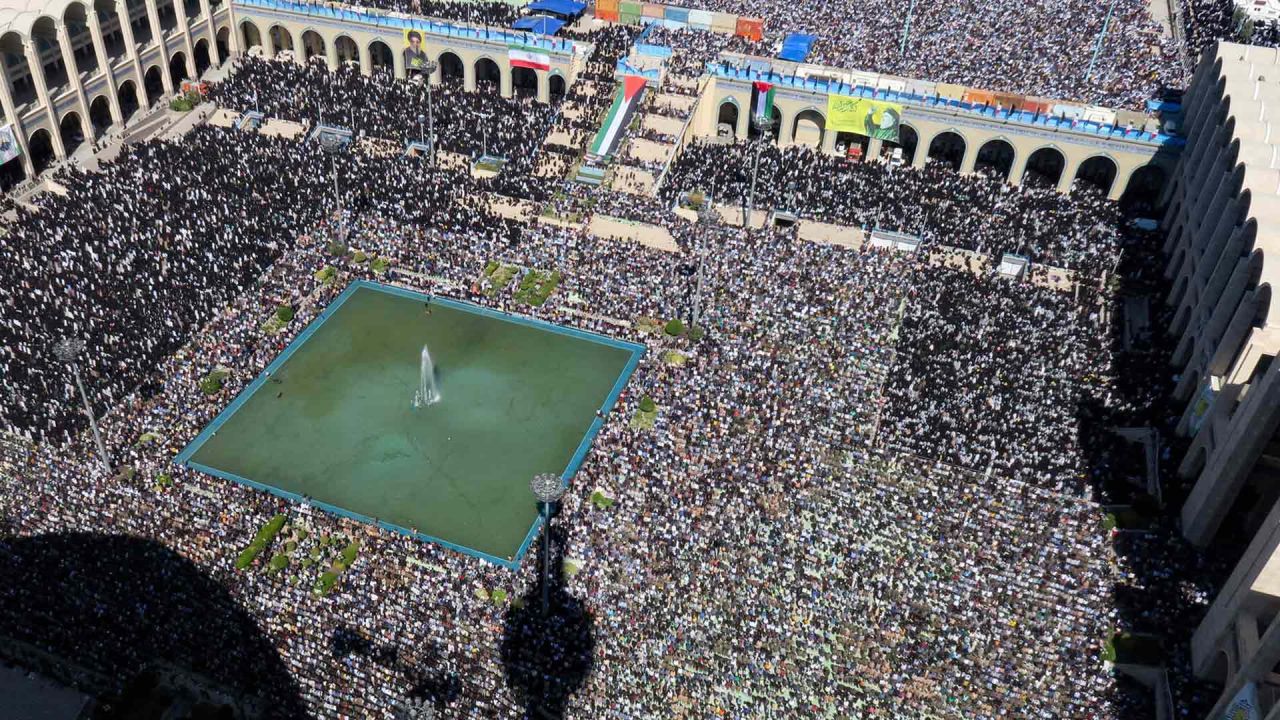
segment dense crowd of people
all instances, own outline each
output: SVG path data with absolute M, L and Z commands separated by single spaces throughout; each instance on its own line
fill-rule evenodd
M 1118 221 L 1118 208 L 1091 188 L 1081 188 L 1070 197 L 1040 183 L 1016 187 L 986 173 L 960 175 L 939 162 L 920 168 L 882 163 L 853 163 L 803 146 L 780 150 L 772 144 L 757 153 L 758 143 L 729 144 L 699 143 L 685 147 L 662 187 L 663 196 L 673 203 L 681 192 L 701 190 L 725 206 L 748 206 L 755 172 L 755 208 L 780 208 L 816 220 L 851 226 L 907 232 L 940 244 L 966 248 L 987 255 L 1013 253 L 1029 257 L 1034 262 L 1080 270 L 1095 277 L 1114 264 L 1118 241 L 1112 229 Z
M 1132 238 L 1118 206 L 1095 193 L 1009 186 L 987 175 L 837 161 L 803 149 L 762 151 L 754 203 L 829 222 L 901 230 L 924 238 L 917 253 L 802 241 L 795 231 L 685 222 L 670 209 L 682 192 L 701 189 L 723 210 L 746 203 L 755 150 L 747 144 L 686 147 L 657 197 L 612 192 L 537 176 L 549 134 L 563 137 L 556 156 L 583 147 L 612 94 L 614 65 L 639 30 L 616 27 L 590 35 L 597 49 L 557 107 L 437 85 L 432 101 L 441 150 L 474 159 L 484 150 L 512 159 L 496 179 L 401 152 L 427 102 L 423 85 L 269 60 L 245 60 L 209 96 L 228 108 L 354 129 L 358 140 L 336 155 L 312 141 L 200 126 L 178 140 L 141 143 L 98 172 L 65 175 L 66 195 L 48 195 L 6 225 L 15 251 L 0 258 L 0 427 L 33 443 L 0 443 L 0 549 L 23 578 L 65 574 L 45 591 L 0 584 L 0 630 L 30 618 L 17 640 L 124 678 L 158 662 L 183 666 L 222 687 L 260 698 L 267 715 L 401 719 L 410 700 L 434 703 L 446 718 L 538 717 L 537 707 L 585 718 L 736 717 L 1136 718 L 1152 714 L 1150 691 L 1129 685 L 1101 661 L 1102 642 L 1116 629 L 1147 630 L 1164 619 L 1184 630 L 1212 596 L 1212 582 L 1181 583 L 1160 613 L 1116 594 L 1119 586 L 1158 595 L 1176 585 L 1161 573 L 1183 549 L 1157 535 L 1117 549 L 1103 526 L 1103 472 L 1119 459 L 1107 428 L 1142 419 L 1162 383 L 1123 394 L 1115 338 L 1098 311 L 1113 299 L 1090 288 Z M 546 621 L 493 599 L 537 597 L 534 557 L 515 571 L 173 465 L 173 458 L 353 280 L 363 277 L 644 343 L 648 348 L 556 514 L 558 599 Z M 312 536 L 359 538 L 361 552 L 332 595 L 315 595 L 306 570 L 234 569 L 237 556 L 276 512 Z M 190 577 L 192 566 L 226 592 L 268 639 L 223 655 L 193 652 L 204 617 L 186 602 L 210 586 Z M 87 340 L 82 369 L 116 470 L 103 472 L 84 429 L 71 376 L 50 350 L 65 335 Z M 563 282 L 543 306 L 517 300 L 518 280 L 482 293 L 489 262 L 558 270 Z M 1086 291 L 999 276 L 990 260 L 1004 251 L 1082 272 Z M 121 643 L 132 623 L 157 619 L 156 577 L 182 577 L 176 610 L 158 616 L 183 628 L 173 642 Z M 155 545 L 123 547 L 124 562 L 158 569 L 148 573 L 106 572 L 81 586 L 67 580 L 109 565 L 114 540 L 87 554 L 59 537 L 126 535 Z M 591 212 L 662 226 L 675 250 L 590 233 Z M 539 223 L 498 210 L 510 198 L 545 202 L 550 195 L 589 216 L 573 227 Z M 1193 712 L 1213 700 L 1176 667 L 1171 679 L 1181 707 Z M 537 641 L 549 666 L 531 673 L 519 644 Z M 665 320 L 698 316 L 697 333 L 665 335 Z M 79 612 L 96 618 L 88 635 L 57 624 Z M 223 390 L 209 396 L 199 382 L 215 367 L 226 373 Z M 294 313 L 278 334 L 263 328 L 281 304 Z M 1116 38 L 1135 34 L 1127 6 L 1117 8 Z M 650 426 L 634 422 L 647 395 L 658 408 Z M 1055 49 L 1074 49 L 1079 29 L 1063 29 Z M 247 627 L 235 612 L 210 637 Z M 808 24 L 824 16 L 761 7 Z M 614 500 L 608 508 L 590 501 L 597 488 Z
M 788 33 L 806 33 L 818 36 L 805 62 L 869 71 L 1110 106 L 1136 108 L 1166 85 L 1179 85 L 1184 79 L 1174 43 L 1152 18 L 1144 1 L 1128 0 L 1102 7 L 1079 1 L 1063 3 L 1036 2 L 973 5 L 943 0 L 902 0 L 863 6 L 841 3 L 821 4 L 781 4 L 773 0 L 678 0 L 671 4 L 764 19 L 765 40 L 775 51 Z M 1102 49 L 1095 64 L 1090 61 L 1101 39 Z

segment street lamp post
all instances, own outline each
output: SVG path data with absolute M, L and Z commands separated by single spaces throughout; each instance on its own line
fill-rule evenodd
M 553 473 L 542 473 L 534 476 L 530 484 L 531 490 L 539 502 L 543 521 L 543 546 L 542 593 L 542 610 L 544 617 L 549 613 L 550 560 L 550 514 L 551 506 L 562 498 L 567 489 L 561 477 Z
M 754 199 L 761 151 L 768 140 L 776 123 L 772 117 L 762 116 L 756 116 L 752 120 L 756 127 L 759 134 L 758 141 L 755 148 L 755 152 L 746 217 L 744 219 L 744 227 L 750 227 L 751 217 L 754 211 Z
M 54 345 L 54 353 L 61 360 L 69 364 L 84 406 L 84 410 L 89 420 L 93 436 L 103 468 L 109 475 L 112 471 L 111 462 L 104 443 L 101 437 L 91 405 L 82 381 L 77 361 L 78 357 L 85 347 L 85 342 L 79 339 L 63 338 Z
M 439 62 L 427 60 L 423 68 L 427 88 L 428 100 L 428 126 L 430 133 L 430 163 L 434 166 L 436 159 L 436 140 L 434 132 L 433 101 L 433 96 L 432 79 L 439 66 Z
M 425 144 L 425 129 L 426 116 L 422 114 L 419 114 L 417 119 L 418 119 L 419 128 L 420 132 L 420 139 L 419 144 Z
M 330 155 L 332 164 L 333 184 L 335 203 L 339 219 L 339 241 L 345 244 L 346 240 L 345 214 L 339 189 L 337 157 L 342 148 L 342 142 L 337 138 L 321 134 L 320 139 L 322 148 Z
M 698 212 L 698 220 L 695 232 L 695 237 L 697 244 L 696 252 L 698 257 L 694 301 L 691 316 L 691 326 L 698 327 L 701 314 L 704 277 L 704 266 L 707 253 L 705 233 L 709 232 L 712 221 L 712 214 L 711 203 L 714 198 L 708 198 Z

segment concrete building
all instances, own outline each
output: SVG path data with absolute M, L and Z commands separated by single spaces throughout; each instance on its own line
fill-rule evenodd
M 21 151 L 21 167 L 28 178 L 55 158 L 63 159 L 82 142 L 99 137 L 109 126 L 127 121 L 137 111 L 175 92 L 182 80 L 199 76 L 207 67 L 221 63 L 236 49 L 228 0 L 4 0 L 0 8 L 0 53 L 3 57 L 4 82 L 0 84 L 0 104 Z
M 1280 365 L 1272 362 L 1280 346 L 1280 299 L 1272 292 L 1273 276 L 1280 280 L 1280 54 L 1274 49 L 1223 43 L 1205 52 L 1185 96 L 1183 125 L 1187 143 L 1166 193 L 1162 227 L 1166 232 L 1167 276 L 1172 282 L 1168 303 L 1175 310 L 1169 331 L 1178 339 L 1173 361 L 1180 378 L 1174 395 L 1184 409 L 1177 431 L 1190 439 L 1190 447 L 1177 472 L 1195 484 L 1181 511 L 1184 535 L 1195 544 L 1244 549 L 1230 577 L 1193 637 L 1192 664 L 1197 675 L 1224 684 L 1223 694 L 1210 718 L 1218 718 L 1238 693 L 1257 691 L 1263 718 L 1280 718 L 1280 568 L 1280 435 Z
M 0 0 L 0 43 L 5 81 L 0 84 L 0 103 L 21 155 L 5 168 L 19 167 L 28 179 L 56 160 L 67 158 L 83 141 L 97 139 L 111 126 L 125 123 L 139 111 L 179 92 L 183 80 L 193 79 L 237 53 L 248 52 L 273 57 L 287 50 L 298 63 L 322 56 L 332 70 L 343 62 L 358 65 L 365 74 L 382 67 L 404 79 L 404 33 L 411 28 L 423 36 L 423 51 L 439 66 L 431 81 L 452 75 L 462 79 L 468 91 L 489 80 L 505 98 L 523 88 L 544 102 L 565 92 L 591 48 L 590 44 L 457 23 L 431 21 L 374 10 L 272 0 L 63 0 Z M 548 70 L 511 67 L 507 47 L 516 44 L 534 49 L 548 58 Z

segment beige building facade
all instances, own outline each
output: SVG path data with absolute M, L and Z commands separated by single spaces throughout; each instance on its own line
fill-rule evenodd
M 405 31 L 411 27 L 421 33 L 426 56 L 438 65 L 431 81 L 440 82 L 444 76 L 457 76 L 468 91 L 489 80 L 505 98 L 524 88 L 544 102 L 565 93 L 592 45 L 488 28 L 407 18 L 373 10 L 335 9 L 325 5 L 241 0 L 0 0 L 0 54 L 4 59 L 0 104 L 17 144 L 23 177 L 31 178 L 55 160 L 65 159 L 83 143 L 99 139 L 109 128 L 121 126 L 142 109 L 152 107 L 180 92 L 183 81 L 198 78 L 208 69 L 243 51 L 274 57 L 286 50 L 300 63 L 321 56 L 332 70 L 342 63 L 357 64 L 365 75 L 380 67 L 405 78 Z M 548 57 L 550 69 L 512 68 L 507 51 L 512 44 L 529 46 Z
M 29 178 L 51 160 L 65 158 L 78 144 L 98 138 L 111 126 L 126 122 L 134 113 L 175 93 L 184 79 L 197 77 L 208 67 L 219 64 L 237 49 L 229 0 L 7 0 L 0 9 L 0 53 L 4 61 L 4 82 L 0 84 L 0 103 L 20 149 L 23 172 Z
M 1161 187 L 1175 166 L 1181 145 L 1162 145 L 1146 139 L 1120 139 L 1081 132 L 1065 127 L 1047 127 L 1013 122 L 959 109 L 904 103 L 899 142 L 893 143 L 850 133 L 827 132 L 826 125 L 827 92 L 820 88 L 774 84 L 775 139 L 779 146 L 807 145 L 831 154 L 846 154 L 852 146 L 860 149 L 861 157 L 878 158 L 896 148 L 904 161 L 920 168 L 931 158 L 950 162 L 960 173 L 970 173 L 981 167 L 999 173 L 1010 183 L 1020 185 L 1033 172 L 1067 193 L 1075 181 L 1096 184 L 1113 199 L 1119 199 L 1134 181 Z M 753 98 L 753 79 L 733 73 L 717 73 L 714 68 L 693 126 L 695 135 L 746 138 L 753 134 L 750 118 Z M 844 72 L 823 67 L 825 77 Z M 748 63 L 761 63 L 761 59 L 747 59 Z M 905 86 L 911 81 L 896 80 Z
M 405 31 L 412 28 L 422 34 L 422 49 L 437 68 L 431 79 L 437 84 L 445 75 L 460 78 L 466 91 L 475 91 L 479 82 L 493 82 L 503 97 L 512 97 L 518 87 L 532 91 L 540 102 L 548 102 L 553 95 L 564 95 L 592 46 L 584 43 L 539 37 L 519 32 L 455 22 L 427 22 L 367 9 L 332 10 L 323 6 L 254 0 L 235 1 L 237 32 L 244 50 L 274 56 L 285 49 L 292 52 L 294 59 L 302 64 L 315 57 L 323 57 L 333 70 L 341 63 L 356 64 L 365 75 L 378 68 L 392 72 L 398 79 L 408 77 L 404 57 Z M 512 45 L 533 47 L 549 58 L 549 70 L 511 67 L 507 48 Z

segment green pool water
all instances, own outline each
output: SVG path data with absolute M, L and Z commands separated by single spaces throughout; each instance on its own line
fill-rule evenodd
M 269 378 L 256 382 L 179 457 L 204 470 L 310 498 L 501 559 L 515 557 L 538 514 L 528 483 L 535 473 L 564 473 L 593 427 L 597 410 L 610 405 L 634 366 L 635 347 L 526 321 L 506 319 L 459 303 L 443 304 L 364 282 L 346 292 L 328 318 L 321 319 L 274 364 Z M 441 402 L 423 408 L 413 407 L 421 349 L 425 343 L 434 359 Z

